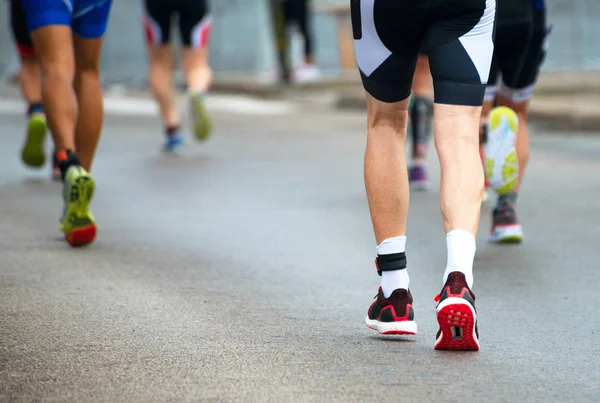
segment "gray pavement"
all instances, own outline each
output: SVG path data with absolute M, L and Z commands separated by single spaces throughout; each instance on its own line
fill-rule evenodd
M 362 180 L 365 117 L 361 113 L 332 111 L 304 105 L 297 112 L 258 115 L 216 109 L 216 135 L 203 146 L 191 144 L 182 157 L 168 158 L 159 153 L 160 129 L 157 117 L 108 115 L 94 173 L 98 188 L 93 207 L 100 228 L 97 242 L 84 250 L 66 247 L 57 230 L 60 208 L 59 185 L 47 181 L 49 172 L 29 172 L 18 161 L 23 119 L 19 112 L 0 111 L 4 143 L 0 178 L 0 401 L 214 402 L 357 402 L 380 401 L 423 402 L 595 402 L 600 394 L 600 351 L 598 219 L 600 139 L 575 133 L 547 135 L 534 129 L 532 161 L 518 210 L 528 238 L 522 246 L 500 247 L 485 243 L 491 208 L 484 205 L 476 264 L 476 285 L 482 349 L 479 353 L 435 352 L 433 346 L 436 327 L 433 298 L 439 290 L 445 262 L 445 245 L 436 192 L 413 194 L 409 222 L 408 259 L 419 332 L 416 337 L 381 338 L 364 326 L 364 318 L 379 281 L 372 264 L 375 250 Z M 439 178 L 438 165 L 432 161 L 433 177 Z

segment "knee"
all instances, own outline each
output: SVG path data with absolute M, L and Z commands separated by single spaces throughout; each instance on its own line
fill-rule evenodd
M 21 64 L 19 72 L 19 78 L 22 80 L 26 80 L 35 75 L 39 75 L 39 66 L 37 60 L 34 58 L 27 57 L 21 59 Z
M 407 124 L 408 120 L 408 99 L 403 101 L 392 103 L 385 103 L 377 100 L 370 96 L 367 96 L 368 112 L 368 119 L 369 129 L 378 129 L 387 128 L 386 132 L 392 133 L 402 138 L 406 137 Z
M 60 63 L 42 63 L 40 66 L 42 75 L 45 80 L 58 80 L 67 82 L 72 83 L 74 79 L 74 71 L 73 67 L 66 64 Z

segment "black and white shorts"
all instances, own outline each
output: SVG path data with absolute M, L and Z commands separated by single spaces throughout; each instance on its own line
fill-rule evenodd
M 546 9 L 537 9 L 532 6 L 529 0 L 525 0 L 525 7 L 529 7 L 520 14 L 528 18 L 503 21 L 503 14 L 499 12 L 498 17 L 493 60 L 485 96 L 486 101 L 494 100 L 498 93 L 514 102 L 526 102 L 531 99 L 544 60 L 547 52 L 550 29 L 546 23 Z
M 357 60 L 364 87 L 375 98 L 384 102 L 396 102 L 409 98 L 416 61 L 421 50 L 427 53 L 434 84 L 435 102 L 442 104 L 477 106 L 482 105 L 493 54 L 493 37 L 496 0 L 430 0 L 410 1 L 388 0 L 351 0 L 352 23 Z
M 205 48 L 208 44 L 211 25 L 211 20 L 208 11 L 208 5 L 206 0 L 145 0 L 143 21 L 147 43 L 152 46 L 160 46 L 170 43 L 171 25 L 174 16 L 177 15 L 179 24 L 179 31 L 183 45 L 187 47 L 198 48 Z

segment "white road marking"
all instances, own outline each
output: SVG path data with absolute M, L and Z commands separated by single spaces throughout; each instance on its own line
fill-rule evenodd
M 215 112 L 224 112 L 242 115 L 253 115 L 264 116 L 283 115 L 293 113 L 296 109 L 295 105 L 286 101 L 281 101 L 263 100 L 245 96 L 227 95 L 209 95 L 206 100 L 207 110 Z M 155 102 L 151 99 L 114 96 L 108 96 L 104 97 L 104 107 L 106 115 L 145 116 L 151 116 L 158 115 L 158 108 Z M 0 114 L 25 114 L 25 105 L 23 101 L 15 99 L 0 99 Z M 182 101 L 180 107 L 184 107 L 188 104 Z

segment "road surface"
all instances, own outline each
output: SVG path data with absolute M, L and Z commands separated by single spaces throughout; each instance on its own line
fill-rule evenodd
M 190 144 L 182 157 L 167 157 L 160 154 L 160 124 L 149 101 L 107 100 L 107 120 L 94 171 L 98 187 L 92 208 L 99 224 L 98 242 L 85 249 L 70 249 L 62 240 L 57 227 L 61 210 L 59 185 L 48 180 L 49 171 L 28 171 L 18 159 L 24 121 L 18 100 L 0 100 L 0 116 L 2 136 L 0 183 L 0 401 L 189 402 L 515 402 L 596 402 L 600 392 L 599 241 L 600 137 L 534 132 L 531 167 L 518 206 L 527 241 L 519 246 L 498 247 L 485 242 L 490 222 L 490 206 L 484 206 L 475 269 L 475 284 L 482 349 L 479 353 L 435 352 L 433 346 L 437 327 L 433 298 L 440 290 L 445 262 L 445 244 L 436 191 L 412 195 L 407 250 L 419 334 L 415 337 L 380 337 L 365 327 L 364 318 L 380 281 L 373 267 L 375 249 L 362 180 L 365 117 L 361 113 L 333 111 L 317 105 L 278 104 L 224 96 L 212 98 L 217 128 L 213 139 L 204 145 Z M 438 165 L 432 158 L 432 174 L 439 179 Z

